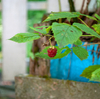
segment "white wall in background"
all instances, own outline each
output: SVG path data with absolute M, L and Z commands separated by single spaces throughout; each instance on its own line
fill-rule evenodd
M 46 0 L 48 1 L 47 6 L 47 12 L 51 13 L 50 12 L 52 11 L 53 12 L 59 12 L 59 7 L 58 0 Z M 69 7 L 68 0 L 61 0 L 61 5 L 62 11 L 69 11 Z
M 51 11 L 56 12 L 60 11 L 59 10 L 58 0 L 46 0 L 48 1 L 47 5 L 48 4 L 47 8 L 47 12 L 49 12 L 50 14 Z M 68 0 L 61 0 L 61 3 L 62 11 L 69 11 L 69 5 Z M 94 12 L 95 11 L 97 7 L 96 0 L 91 0 L 91 3 L 90 1 L 89 7 L 88 7 L 90 12 Z M 82 4 L 83 0 L 73 0 L 74 2 L 76 11 L 80 11 Z M 87 1 L 88 0 L 85 0 L 85 2 L 84 9 L 85 9 Z
M 38 2 L 34 1 L 36 2 L 29 1 L 31 2 L 27 2 L 27 9 L 30 10 L 46 10 L 47 8 L 47 12 L 52 12 L 50 11 L 56 12 L 60 11 L 59 10 L 58 0 L 47 0 L 47 2 L 45 1 Z M 62 11 L 69 11 L 69 5 L 68 0 L 61 0 Z M 90 12 L 94 12 L 95 11 L 97 7 L 96 0 L 91 0 L 91 1 L 89 5 L 89 10 Z M 76 11 L 80 11 L 82 4 L 83 0 L 73 0 L 75 5 Z M 85 3 L 84 8 L 85 10 L 87 0 L 85 0 Z M 0 11 L 2 9 L 1 2 L 0 4 Z
M 89 12 L 94 12 L 95 11 L 97 7 L 96 0 L 91 0 L 89 5 L 88 8 Z M 84 0 L 73 0 L 74 2 L 76 11 L 80 11 L 83 1 Z M 85 9 L 86 8 L 87 0 L 85 0 L 84 8 L 82 9 Z
M 12 41 L 8 40 L 10 38 L 16 34 L 19 33 L 25 33 L 26 31 L 26 18 L 27 14 L 26 13 L 27 9 L 26 4 L 27 4 L 27 0 L 2 0 L 2 13 L 3 11 L 2 15 L 3 21 L 2 20 L 3 26 L 3 31 L 2 35 L 3 35 L 2 39 L 3 51 L 3 64 L 2 69 L 3 67 L 3 80 L 8 80 L 13 81 L 15 76 L 15 75 L 22 74 L 26 73 L 26 50 L 25 52 L 26 48 L 25 43 L 23 44 L 16 43 Z

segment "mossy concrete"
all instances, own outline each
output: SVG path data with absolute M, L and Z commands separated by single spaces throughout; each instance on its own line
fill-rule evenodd
M 96 83 L 91 83 L 79 82 L 64 80 L 59 80 L 55 79 L 45 78 L 30 76 L 29 76 L 20 75 L 15 77 L 15 87 L 16 99 L 100 99 L 100 84 Z

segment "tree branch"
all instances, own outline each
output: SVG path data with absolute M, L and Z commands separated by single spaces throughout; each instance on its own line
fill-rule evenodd
M 68 0 L 70 9 L 70 12 L 76 12 L 73 0 Z M 77 18 L 73 18 L 73 21 L 76 22 L 78 21 Z
M 73 0 L 68 0 L 70 9 L 70 12 L 76 12 Z
M 80 12 L 81 13 L 83 13 L 83 9 L 85 2 L 85 0 L 83 0 L 82 5 Z
M 84 9 L 84 14 L 89 14 L 88 10 L 88 6 L 91 0 L 87 0 L 87 4 L 85 10 Z

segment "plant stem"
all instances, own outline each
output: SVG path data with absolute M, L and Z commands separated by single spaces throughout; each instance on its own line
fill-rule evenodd
M 72 12 L 77 12 L 75 11 L 75 7 L 73 1 L 73 0 L 68 0 L 70 8 L 71 13 Z
M 59 6 L 59 12 L 61 12 L 61 4 L 60 0 L 58 0 Z
M 59 12 L 61 12 L 61 2 L 62 1 L 58 0 L 59 6 Z M 62 21 L 61 17 L 59 20 L 59 23 L 63 22 Z
M 62 21 L 61 17 L 59 20 L 59 23 L 63 22 Z
M 76 12 L 73 0 L 68 0 L 70 9 L 70 12 Z M 77 18 L 73 18 L 74 23 L 75 22 L 78 22 Z
M 93 35 L 80 35 L 83 36 L 95 36 Z
M 89 27 L 82 19 L 78 17 L 78 18 L 82 23 L 88 27 Z
M 53 36 L 51 35 L 44 35 L 47 36 Z
M 51 41 L 51 39 L 55 36 L 51 36 L 53 37 L 50 37 L 49 42 L 50 42 L 50 46 L 52 46 Z

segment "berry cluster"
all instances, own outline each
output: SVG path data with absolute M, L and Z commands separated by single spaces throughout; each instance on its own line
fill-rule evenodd
M 50 57 L 54 57 L 56 55 L 57 51 L 57 49 L 53 47 L 52 47 L 47 50 L 49 58 Z

